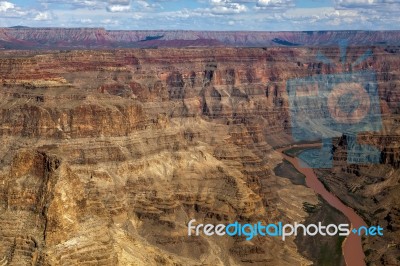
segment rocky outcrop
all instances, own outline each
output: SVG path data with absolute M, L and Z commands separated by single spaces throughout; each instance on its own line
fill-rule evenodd
M 365 238 L 362 245 L 366 255 L 366 261 L 374 265 L 385 265 L 398 264 L 399 258 L 399 248 L 397 239 L 400 235 L 400 228 L 399 224 L 400 216 L 399 208 L 400 204 L 398 193 L 400 186 L 400 178 L 398 152 L 398 140 L 399 133 L 393 118 L 386 118 L 384 133 L 374 134 L 360 134 L 357 139 L 359 143 L 369 145 L 378 148 L 381 155 L 380 160 L 380 164 L 351 164 L 347 162 L 348 136 L 345 135 L 334 142 L 334 148 L 333 155 L 335 168 L 328 170 L 318 170 L 318 175 L 321 179 L 326 187 L 348 205 L 353 207 L 363 218 L 370 225 L 381 225 L 384 229 L 384 236 L 377 238 Z

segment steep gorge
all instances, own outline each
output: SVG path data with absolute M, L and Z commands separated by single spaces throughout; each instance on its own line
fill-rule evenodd
M 307 265 L 312 261 L 300 254 L 293 238 L 283 242 L 277 238 L 258 238 L 245 242 L 243 238 L 187 237 L 187 222 L 194 217 L 198 222 L 225 223 L 236 221 L 301 222 L 308 216 L 302 203 L 318 204 L 318 197 L 308 188 L 300 189 L 284 178 L 276 176 L 273 170 L 283 159 L 274 148 L 292 143 L 286 80 L 298 77 L 341 72 L 341 68 L 316 61 L 317 48 L 227 48 L 153 49 L 43 52 L 27 51 L 3 51 L 0 55 L 0 134 L 2 142 L 0 167 L 0 261 L 7 265 L 147 265 L 267 265 Z M 385 125 L 382 135 L 389 134 L 387 129 L 395 127 L 399 110 L 399 53 L 375 46 L 373 57 L 360 65 L 358 69 L 374 69 L 378 74 L 379 93 Z M 393 172 L 398 162 L 398 156 L 386 156 L 381 167 Z M 398 185 L 386 193 L 387 201 L 397 205 Z M 348 58 L 356 58 L 364 52 L 365 47 L 351 47 Z M 340 49 L 327 48 L 322 51 L 337 62 Z M 370 202 L 349 202 L 356 210 L 360 204 L 368 212 Z M 398 222 L 395 211 L 386 209 L 380 212 Z M 394 148 L 377 138 L 377 144 L 382 150 Z M 391 183 L 400 175 L 382 172 Z M 375 248 L 386 246 L 388 239 L 382 239 Z M 389 256 L 388 260 L 396 259 L 397 254 L 395 249 Z M 352 188 L 344 181 L 345 190 L 339 196 Z M 396 226 L 390 238 L 399 234 Z M 367 256 L 370 260 L 379 262 L 380 258 Z M 395 129 L 390 134 L 399 134 Z M 386 188 L 387 182 L 379 185 Z

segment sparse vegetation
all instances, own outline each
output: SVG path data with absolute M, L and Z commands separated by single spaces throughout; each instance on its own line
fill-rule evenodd
M 314 213 L 316 210 L 318 206 L 319 205 L 314 205 L 310 203 L 306 202 L 303 202 L 303 209 L 308 213 Z

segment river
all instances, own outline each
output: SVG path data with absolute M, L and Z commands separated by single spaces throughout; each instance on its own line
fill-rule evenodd
M 366 226 L 366 224 L 362 218 L 352 209 L 344 204 L 333 194 L 328 191 L 317 177 L 313 169 L 301 167 L 299 160 L 301 159 L 291 157 L 283 153 L 283 151 L 294 147 L 299 148 L 308 148 L 313 147 L 317 148 L 320 146 L 313 144 L 305 144 L 303 145 L 296 145 L 289 147 L 278 149 L 286 160 L 290 162 L 297 170 L 306 176 L 306 185 L 312 189 L 323 198 L 332 206 L 344 214 L 351 224 L 351 227 L 357 228 L 361 226 Z M 364 260 L 365 256 L 362 249 L 361 237 L 355 234 L 351 233 L 342 244 L 342 251 L 347 266 L 365 266 L 365 262 Z

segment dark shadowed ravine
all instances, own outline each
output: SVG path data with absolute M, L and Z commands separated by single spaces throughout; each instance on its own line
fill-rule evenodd
M 333 194 L 327 190 L 318 178 L 312 168 L 303 168 L 300 164 L 300 159 L 286 155 L 283 151 L 288 150 L 293 147 L 277 149 L 286 160 L 290 162 L 297 170 L 306 176 L 306 185 L 311 188 L 332 206 L 344 214 L 351 223 L 351 228 L 357 228 L 361 226 L 366 226 L 366 224 L 362 218 L 352 209 L 344 204 Z M 347 266 L 364 266 L 365 264 L 364 258 L 365 258 L 361 243 L 361 237 L 351 233 L 343 243 L 342 247 L 343 255 Z M 305 144 L 303 145 L 296 145 L 292 146 L 299 149 L 303 148 L 318 147 L 316 144 Z

